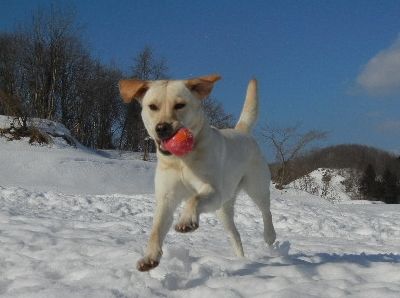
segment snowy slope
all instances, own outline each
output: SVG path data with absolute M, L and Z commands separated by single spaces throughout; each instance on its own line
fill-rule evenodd
M 159 267 L 148 273 L 141 273 L 135 270 L 135 262 L 141 255 L 150 230 L 154 203 L 152 184 L 155 164 L 129 159 L 118 159 L 119 154 L 108 154 L 113 158 L 107 158 L 90 151 L 65 147 L 29 146 L 24 141 L 12 143 L 0 140 L 0 297 L 368 297 L 398 297 L 400 290 L 400 205 L 355 204 L 351 201 L 333 204 L 316 196 L 290 189 L 282 192 L 272 189 L 272 212 L 279 241 L 272 250 L 266 248 L 262 238 L 262 221 L 259 212 L 246 195 L 241 194 L 237 204 L 236 220 L 244 245 L 246 259 L 235 258 L 221 225 L 213 214 L 201 216 L 200 229 L 185 236 L 172 231 L 166 237 L 163 259 Z
M 347 201 L 352 199 L 344 184 L 347 176 L 354 175 L 353 170 L 347 169 L 332 169 L 320 168 L 292 182 L 288 185 L 290 188 L 302 190 L 312 194 L 318 195 L 333 202 L 338 202 Z
M 62 137 L 52 138 L 53 142 L 48 145 L 28 145 L 28 138 L 17 141 L 8 141 L 0 136 L 0 185 L 15 186 L 22 186 L 31 190 L 62 192 L 71 194 L 132 193 L 153 193 L 154 164 L 130 159 L 126 155 L 118 159 L 118 154 L 99 154 L 82 146 L 76 140 L 77 148 L 70 146 Z M 59 135 L 66 135 L 70 137 L 69 131 L 62 125 L 51 121 L 34 119 L 34 124 L 43 131 Z M 0 127 L 3 127 L 9 123 L 8 117 L 0 116 Z

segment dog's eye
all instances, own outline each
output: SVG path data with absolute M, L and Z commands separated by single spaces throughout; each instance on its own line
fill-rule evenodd
M 174 109 L 177 110 L 182 109 L 187 105 L 183 103 L 177 103 L 176 105 L 175 103 Z
M 158 110 L 158 106 L 154 104 L 150 104 L 148 107 L 151 109 L 149 110 L 156 111 Z

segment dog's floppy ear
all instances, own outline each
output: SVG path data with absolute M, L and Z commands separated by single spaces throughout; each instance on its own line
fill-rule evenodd
M 147 81 L 132 79 L 128 79 L 126 80 L 120 80 L 119 83 L 119 88 L 120 94 L 122 98 L 125 103 L 130 103 L 132 100 L 136 99 L 141 100 L 148 89 L 148 83 Z
M 187 80 L 185 84 L 187 88 L 195 94 L 199 99 L 203 99 L 207 97 L 211 92 L 215 82 L 222 78 L 220 76 L 216 74 L 211 74 L 213 75 L 204 76 Z

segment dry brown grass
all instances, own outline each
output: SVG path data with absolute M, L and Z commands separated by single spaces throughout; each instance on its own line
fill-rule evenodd
M 36 143 L 41 145 L 44 144 L 48 144 L 51 142 L 51 138 L 45 133 L 42 132 L 38 129 L 34 127 L 16 127 L 12 126 L 8 128 L 0 128 L 0 137 L 4 137 L 5 138 L 9 141 L 19 140 L 23 138 L 29 138 L 29 144 L 30 144 Z

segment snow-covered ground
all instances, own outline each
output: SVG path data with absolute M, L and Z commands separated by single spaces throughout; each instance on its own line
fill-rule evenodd
M 290 183 L 288 187 L 305 191 L 312 194 L 318 195 L 332 202 L 341 202 L 351 200 L 351 196 L 356 196 L 355 191 L 357 188 L 355 184 L 349 187 L 352 193 L 346 192 L 346 187 L 345 182 L 348 177 L 356 175 L 355 170 L 347 169 L 333 169 L 319 168 L 304 176 Z
M 26 141 L 8 142 L 0 138 L 0 297 L 243 297 L 400 297 L 400 206 L 349 201 L 334 204 L 317 196 L 291 189 L 280 191 L 272 189 L 272 212 L 278 238 L 274 249 L 267 249 L 262 238 L 262 219 L 257 209 L 245 194 L 241 194 L 237 204 L 236 221 L 242 236 L 246 257 L 241 259 L 234 256 L 222 227 L 213 214 L 201 216 L 200 229 L 190 234 L 179 234 L 171 230 L 166 239 L 162 261 L 157 268 L 147 273 L 140 273 L 135 268 L 135 264 L 142 254 L 150 230 L 154 203 L 152 183 L 154 172 L 154 163 L 140 161 L 129 158 L 127 154 L 100 154 L 81 148 L 76 149 L 56 144 L 50 146 L 29 146 Z
M 49 146 L 33 145 L 28 145 L 28 138 L 20 141 L 8 141 L 0 136 L 0 186 L 8 186 L 23 187 L 31 190 L 44 192 L 48 191 L 61 192 L 69 194 L 100 194 L 121 193 L 132 194 L 153 193 L 153 182 L 155 163 L 144 162 L 133 158 L 125 153 L 113 153 L 105 151 L 97 153 L 84 147 L 77 142 L 77 148 L 71 147 L 62 137 L 52 138 L 52 142 Z M 34 124 L 43 131 L 63 135 L 69 135 L 69 131 L 62 125 L 48 120 L 36 120 Z M 0 116 L 0 128 L 6 126 L 8 122 L 5 116 Z

